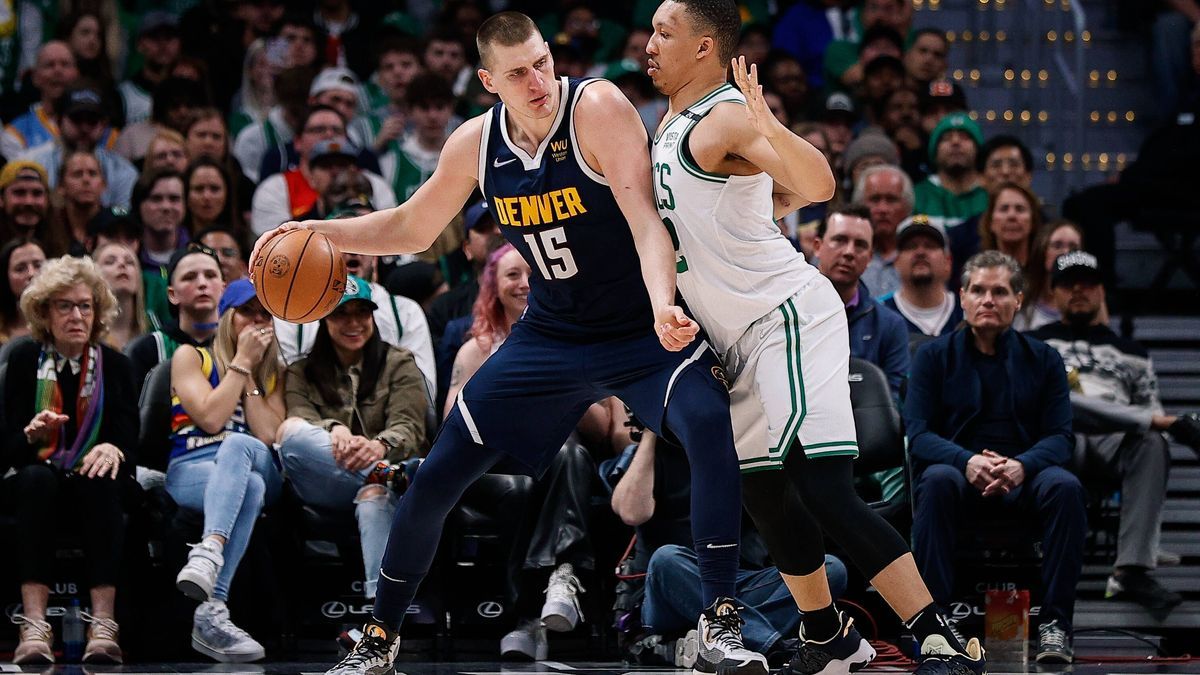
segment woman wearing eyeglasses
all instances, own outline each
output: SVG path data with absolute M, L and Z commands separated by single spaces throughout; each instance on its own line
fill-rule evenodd
M 0 472 L 10 465 L 16 473 L 4 481 L 0 494 L 10 498 L 18 520 L 15 541 L 7 542 L 20 574 L 23 613 L 15 616 L 21 637 L 13 658 L 16 664 L 53 663 L 53 632 L 45 619 L 57 537 L 66 522 L 78 523 L 91 602 L 84 618 L 90 622 L 83 660 L 90 663 L 120 663 L 122 659 L 114 610 L 124 533 L 120 495 L 121 485 L 132 476 L 138 431 L 136 395 L 127 358 L 101 343 L 100 337 L 113 320 L 117 304 L 92 260 L 65 256 L 47 262 L 21 295 L 21 308 L 35 341 L 17 346 L 9 357 L 4 390 L 4 454 Z
M 221 662 L 247 662 L 264 658 L 264 647 L 232 622 L 226 606 L 230 585 L 262 509 L 279 497 L 282 481 L 270 448 L 284 414 L 282 373 L 270 315 L 262 308 L 248 279 L 229 283 L 220 299 L 217 332 L 211 348 L 180 345 L 172 357 L 172 450 L 166 478 L 166 490 L 181 507 L 204 514 L 202 541 L 191 546 L 187 562 L 176 578 L 177 589 L 201 603 L 194 613 L 192 645 L 195 650 Z

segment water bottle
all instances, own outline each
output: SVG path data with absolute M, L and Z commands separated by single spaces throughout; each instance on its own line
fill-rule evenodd
M 71 604 L 64 615 L 62 621 L 62 633 L 64 648 L 64 657 L 67 662 L 77 663 L 81 661 L 86 639 L 86 632 L 79 601 L 78 599 L 72 599 Z

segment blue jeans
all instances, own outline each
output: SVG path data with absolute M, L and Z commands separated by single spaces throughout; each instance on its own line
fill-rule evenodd
M 664 634 L 684 631 L 695 627 L 699 616 L 705 608 L 700 591 L 700 576 L 696 553 L 690 548 L 677 545 L 664 545 L 654 552 L 648 565 L 641 622 L 651 631 Z M 797 636 L 801 617 L 794 600 L 776 568 L 770 567 L 756 571 L 738 570 L 736 584 L 736 598 L 745 608 L 740 615 L 746 622 L 742 629 L 744 644 L 749 648 L 765 654 L 782 636 Z M 826 554 L 825 567 L 832 597 L 838 598 L 845 592 L 847 584 L 847 569 L 839 559 Z
M 337 465 L 333 458 L 330 434 L 323 429 L 307 423 L 298 423 L 287 430 L 279 441 L 284 473 L 303 502 L 319 509 L 335 513 L 344 513 L 353 509 L 358 524 L 364 567 L 364 594 L 371 599 L 375 597 L 383 555 L 398 499 L 388 489 L 384 495 L 362 498 L 359 494 L 365 478 L 371 471 L 372 466 L 356 472 L 347 470 Z
M 269 448 L 258 439 L 245 434 L 233 433 L 220 443 L 195 450 L 171 460 L 166 476 L 166 491 L 181 508 L 204 513 L 204 535 L 221 535 L 226 541 L 223 552 L 224 564 L 219 574 L 213 594 L 214 599 L 227 601 L 230 583 L 248 546 L 255 522 L 265 506 L 274 502 L 281 493 L 282 479 Z

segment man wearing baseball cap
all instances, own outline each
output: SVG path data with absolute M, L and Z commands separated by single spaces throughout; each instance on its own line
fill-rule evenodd
M 106 188 L 101 198 L 102 205 L 128 207 L 133 187 L 138 177 L 138 172 L 130 162 L 103 145 L 103 141 L 110 133 L 110 114 L 108 105 L 100 88 L 86 81 L 81 81 L 66 90 L 56 105 L 56 120 L 59 136 L 25 152 L 20 158 L 33 160 L 45 168 L 50 189 L 56 188 L 66 148 L 94 153 L 99 162 L 106 181 Z
M 344 135 L 344 118 L 333 108 L 321 106 L 311 110 L 305 119 L 301 132 L 293 141 L 300 160 L 297 167 L 264 179 L 255 191 L 252 201 L 252 222 L 255 233 L 262 233 L 279 224 L 304 215 L 317 205 L 320 194 L 327 188 L 338 173 L 348 170 L 359 170 L 356 163 L 361 149 Z M 382 177 L 372 171 L 362 171 L 371 183 L 373 205 L 377 210 L 396 206 L 395 195 Z
M 914 212 L 927 214 L 933 222 L 938 222 L 949 230 L 970 218 L 983 213 L 987 206 L 988 194 L 981 184 L 976 166 L 976 158 L 983 141 L 982 129 L 965 113 L 957 112 L 945 116 L 931 133 L 928 150 L 929 159 L 937 172 L 915 186 L 916 203 Z
M 42 241 L 43 245 L 49 245 L 51 238 L 50 226 L 49 189 L 46 171 L 40 164 L 26 159 L 7 163 L 0 171 L 0 241 L 5 242 L 19 236 L 32 236 Z M 61 251 L 53 254 L 60 255 Z
M 1104 318 L 1105 288 L 1096 257 L 1082 250 L 1059 255 L 1050 271 L 1054 302 L 1062 317 L 1061 321 L 1043 326 L 1029 334 L 1058 350 L 1068 371 L 1076 439 L 1075 471 L 1090 485 L 1100 485 L 1109 490 L 1121 490 L 1121 504 L 1116 565 L 1106 585 L 1105 598 L 1137 602 L 1160 620 L 1182 601 L 1182 596 L 1161 586 L 1149 573 L 1156 567 L 1170 456 L 1162 431 L 1171 433 L 1176 440 L 1200 451 L 1200 415 L 1166 415 L 1160 402 L 1156 373 L 1144 347 L 1115 333 Z
M 338 135 L 345 135 L 357 149 L 357 164 L 362 168 L 377 174 L 381 173 L 378 159 L 372 149 L 375 137 L 375 130 L 368 118 L 359 114 L 363 94 L 359 81 L 352 71 L 344 68 L 332 67 L 321 70 L 309 85 L 307 104 L 309 112 L 318 108 L 331 108 L 342 118 L 344 131 Z M 267 152 L 258 168 L 259 178 L 264 179 L 276 173 L 293 169 L 301 163 L 299 144 L 305 139 L 293 138 L 285 140 L 281 138 L 280 152 Z
M 947 289 L 951 268 L 951 258 L 945 230 L 940 224 L 932 223 L 925 215 L 918 214 L 903 221 L 898 228 L 896 236 L 898 254 L 895 265 L 900 281 L 900 289 L 881 299 L 885 306 L 897 312 L 907 323 L 910 335 L 910 346 L 914 341 L 911 336 L 918 335 L 936 337 L 951 332 L 961 323 L 963 316 L 957 295 Z
M 12 120 L 5 128 L 0 138 L 0 154 L 11 160 L 27 150 L 57 138 L 59 134 L 56 122 L 58 101 L 66 90 L 79 76 L 76 60 L 69 46 L 61 40 L 52 40 L 40 46 L 31 75 L 32 82 L 41 98 L 29 107 L 28 111 Z M 112 148 L 118 133 L 109 127 L 100 142 L 103 147 Z

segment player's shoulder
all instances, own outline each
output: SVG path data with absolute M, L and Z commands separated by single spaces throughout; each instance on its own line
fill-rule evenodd
M 600 78 L 593 78 L 580 81 L 577 86 L 578 91 L 573 112 L 576 116 L 586 116 L 600 118 L 606 117 L 633 106 L 617 86 L 610 81 Z

